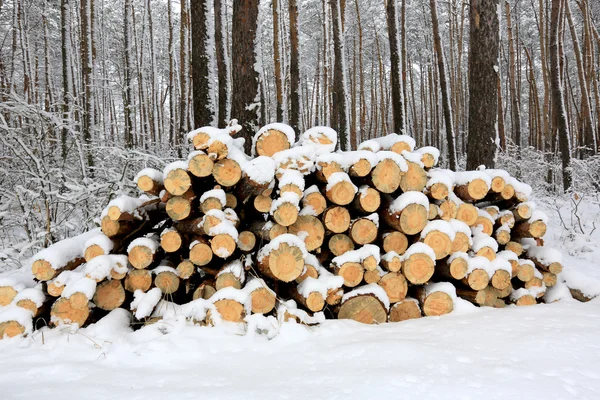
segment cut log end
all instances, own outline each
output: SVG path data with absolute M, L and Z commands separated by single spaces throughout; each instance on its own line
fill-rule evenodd
M 190 249 L 189 258 L 192 263 L 198 266 L 203 266 L 208 264 L 212 260 L 213 256 L 213 252 L 210 246 L 206 243 L 198 241 Z
M 435 270 L 435 262 L 427 255 L 420 253 L 412 254 L 408 259 L 403 262 L 402 270 L 403 274 L 410 283 L 415 284 L 424 284 L 432 277 Z
M 331 237 L 329 241 L 328 246 L 330 250 L 335 256 L 339 256 L 349 251 L 354 250 L 354 243 L 350 237 L 344 234 L 336 234 Z
M 179 221 L 183 220 L 187 218 L 191 215 L 192 211 L 192 206 L 190 200 L 183 197 L 174 196 L 169 199 L 166 204 L 166 211 L 170 218 L 175 221 Z
M 254 198 L 253 204 L 255 209 L 259 212 L 264 213 L 268 213 L 270 210 L 272 202 L 271 198 L 267 196 L 259 195 Z
M 465 201 L 475 201 L 483 199 L 487 195 L 489 188 L 484 180 L 478 178 L 474 179 L 467 184 L 458 186 L 454 190 L 456 195 L 460 198 Z
M 537 302 L 534 296 L 528 294 L 519 298 L 515 303 L 518 306 L 528 306 L 537 304 Z
M 367 324 L 379 324 L 387 321 L 387 311 L 379 299 L 372 295 L 359 295 L 348 299 L 342 303 L 338 315 L 338 319 L 350 319 Z
M 419 165 L 413 162 L 407 161 L 408 167 L 408 171 L 401 175 L 400 182 L 400 187 L 403 192 L 414 191 L 422 192 L 425 187 L 427 182 L 427 172 Z
M 345 232 L 349 228 L 351 220 L 349 211 L 343 207 L 336 206 L 329 208 L 324 211 L 324 217 L 323 219 L 325 227 L 330 231 L 334 233 L 341 233 Z
M 420 318 L 422 317 L 421 310 L 417 302 L 409 299 L 396 303 L 391 307 L 388 320 L 391 322 L 399 322 L 412 319 Z
M 332 186 L 329 190 L 326 191 L 326 195 L 327 199 L 333 203 L 341 206 L 350 204 L 353 200 L 356 193 L 355 186 L 351 182 L 347 181 L 341 181 Z
M 149 290 L 152 284 L 152 277 L 151 273 L 147 270 L 132 270 L 128 272 L 124 282 L 126 290 L 132 293 L 138 290 L 145 292 Z
M 325 230 L 323 225 L 319 219 L 313 216 L 299 216 L 295 222 L 289 228 L 289 233 L 298 236 L 300 232 L 305 232 L 304 242 L 308 251 L 313 251 L 321 247 L 323 243 L 325 235 Z
M 376 190 L 369 187 L 364 190 L 361 190 L 356 198 L 357 206 L 359 210 L 365 213 L 371 213 L 376 212 L 379 208 L 381 204 L 381 197 L 380 193 Z
M 454 242 L 453 240 L 452 247 L 452 252 L 466 252 L 469 250 L 470 246 L 469 236 L 462 232 L 456 232 Z
M 236 161 L 229 159 L 222 159 L 215 163 L 212 172 L 216 182 L 225 187 L 230 187 L 234 185 L 240 181 L 242 175 L 242 171 L 240 165 Z
M 210 240 L 210 244 L 213 254 L 220 258 L 225 259 L 232 255 L 236 248 L 236 242 L 233 237 L 228 234 L 220 234 L 215 236 Z
M 468 275 L 466 279 L 466 283 L 471 289 L 476 290 L 481 290 L 485 288 L 488 284 L 490 280 L 489 274 L 485 270 L 479 269 L 475 269 Z
M 442 292 L 435 292 L 427 296 L 424 301 L 422 306 L 424 315 L 429 316 L 439 316 L 444 315 L 450 313 L 453 309 L 453 301 L 451 297 L 446 293 Z
M 283 132 L 273 129 L 271 129 L 263 134 L 256 140 L 255 151 L 257 155 L 271 157 L 276 153 L 290 148 L 290 144 L 287 137 Z
M 138 245 L 140 246 L 135 246 L 129 251 L 128 255 L 128 259 L 132 266 L 137 269 L 144 269 L 151 265 L 154 259 L 155 255 L 151 249 L 142 245 Z
M 99 284 L 94 295 L 93 300 L 94 304 L 102 310 L 111 311 L 121 306 L 125 301 L 125 291 L 120 280 L 109 280 Z
M 14 337 L 21 335 L 25 333 L 25 327 L 16 321 L 7 321 L 0 323 L 0 340 L 5 336 L 9 338 Z
M 180 278 L 174 273 L 170 271 L 163 271 L 156 275 L 154 282 L 156 286 L 160 289 L 163 294 L 170 294 L 174 293 L 179 289 L 180 283 Z
M 512 241 L 509 241 L 505 246 L 505 250 L 509 250 L 513 252 L 518 256 L 520 256 L 522 255 L 524 250 L 522 245 L 520 243 Z
M 88 262 L 98 256 L 105 255 L 104 249 L 100 246 L 96 244 L 87 247 L 84 252 L 84 257 L 86 262 Z
M 396 252 L 400 255 L 404 254 L 408 247 L 408 240 L 405 234 L 401 232 L 397 231 L 393 231 L 388 233 L 384 235 L 383 242 L 383 248 L 385 253 L 392 251 Z
M 344 278 L 344 285 L 348 287 L 355 287 L 359 285 L 362 281 L 364 276 L 364 270 L 361 264 L 356 262 L 347 262 L 340 266 L 335 268 L 337 275 Z
M 316 215 L 321 215 L 325 210 L 327 206 L 327 202 L 325 198 L 320 192 L 314 192 L 307 195 L 303 198 L 303 207 L 311 207 Z
M 414 235 L 422 231 L 428 221 L 428 215 L 427 211 L 423 205 L 419 204 L 410 204 L 404 208 L 401 213 L 399 223 L 400 230 L 407 235 Z
M 63 298 L 59 298 L 53 305 L 51 309 L 51 325 L 56 325 L 60 323 L 68 324 L 70 323 L 77 324 L 80 328 L 85 324 L 90 314 L 89 307 L 77 308 L 73 306 L 69 299 Z
M 373 184 L 376 188 L 378 190 L 383 193 L 394 193 L 400 186 L 401 175 L 403 174 L 396 162 L 390 159 L 385 159 L 377 164 L 377 165 L 373 170 L 371 176 Z
M 18 293 L 12 286 L 0 286 L 0 306 L 5 306 L 10 304 L 11 303 Z
M 436 260 L 442 259 L 448 256 L 452 249 L 453 242 L 447 234 L 441 231 L 435 230 L 428 232 L 423 241 L 423 242 L 431 247 L 434 251 L 436 256 Z
M 171 253 L 176 252 L 181 249 L 182 243 L 182 238 L 180 233 L 176 231 L 167 231 L 161 235 L 160 242 L 161 247 L 165 250 L 165 252 Z
M 274 309 L 276 302 L 276 296 L 272 291 L 265 287 L 261 287 L 254 290 L 251 294 L 251 301 L 252 313 L 266 314 L 270 312 Z
M 256 236 L 252 232 L 248 231 L 243 231 L 239 233 L 237 243 L 239 249 L 243 252 L 251 252 L 255 248 L 256 244 Z
M 501 193 L 504 189 L 506 185 L 504 178 L 497 176 L 492 179 L 491 186 L 490 190 L 494 193 Z
M 277 249 L 272 250 L 270 254 L 262 260 L 267 260 L 266 268 L 263 267 L 263 272 L 267 272 L 267 274 L 283 282 L 290 282 L 298 278 L 302 274 L 304 267 L 304 260 L 302 252 L 298 247 L 290 245 L 286 243 L 281 243 Z
M 240 323 L 243 322 L 245 315 L 245 311 L 244 306 L 240 303 L 234 300 L 228 299 L 223 299 L 215 302 L 214 304 L 222 319 L 225 321 Z
M 276 222 L 281 225 L 285 227 L 290 226 L 295 223 L 298 217 L 298 210 L 297 206 L 291 203 L 285 202 L 278 206 L 276 210 L 273 213 L 273 217 Z
M 401 273 L 391 272 L 384 275 L 378 283 L 385 291 L 391 303 L 395 303 L 403 300 L 406 296 L 408 290 L 408 286 L 407 282 L 405 278 Z
M 185 280 L 188 279 L 194 274 L 195 268 L 194 264 L 191 261 L 187 260 L 182 260 L 178 265 L 176 269 L 178 274 L 180 278 Z
M 460 220 L 470 226 L 474 226 L 477 222 L 478 218 L 478 209 L 471 204 L 465 203 L 461 203 L 458 207 L 456 211 L 456 219 Z
M 197 154 L 189 160 L 188 165 L 188 171 L 193 175 L 197 177 L 206 177 L 211 175 L 214 166 L 214 162 L 208 155 L 204 154 Z
M 350 229 L 350 236 L 356 244 L 361 245 L 372 243 L 376 240 L 378 231 L 377 225 L 369 219 L 365 218 L 360 218 L 352 223 Z
M 175 169 L 170 171 L 167 175 L 164 180 L 164 185 L 166 190 L 171 194 L 175 196 L 180 196 L 184 194 L 191 187 L 192 183 L 191 179 L 187 171 L 180 169 Z
M 493 287 L 499 290 L 502 290 L 507 288 L 507 287 L 511 285 L 511 275 L 508 271 L 504 270 L 496 270 L 491 279 L 491 283 Z
M 449 189 L 445 184 L 441 183 L 434 183 L 429 189 L 429 194 L 433 199 L 438 200 L 443 200 L 447 198 L 449 194 Z

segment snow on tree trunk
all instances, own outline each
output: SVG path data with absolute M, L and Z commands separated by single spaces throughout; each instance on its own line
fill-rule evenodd
M 190 6 L 192 27 L 192 66 L 193 84 L 194 126 L 197 128 L 210 125 L 213 121 L 213 110 L 211 98 L 211 79 L 210 62 L 211 58 L 209 54 L 211 50 L 209 46 L 209 41 L 208 22 L 210 15 L 210 11 L 207 5 L 207 0 L 191 0 Z
M 333 108 L 332 106 L 331 126 L 338 132 L 340 147 L 343 150 L 350 150 L 349 135 L 349 119 L 348 110 L 346 64 L 345 58 L 344 39 L 340 4 L 340 0 L 329 0 L 332 14 L 335 63 L 334 61 L 334 80 L 332 98 Z
M 571 151 L 570 135 L 563 93 L 563 85 L 561 81 L 561 77 L 559 53 L 559 19 L 562 18 L 561 13 L 561 0 L 552 0 L 551 6 L 550 37 L 550 57 L 552 104 L 554 110 L 553 115 L 554 123 L 558 130 L 559 148 L 561 155 L 563 171 L 563 185 L 565 192 L 570 189 L 572 184 Z
M 235 61 L 232 65 L 232 106 L 231 115 L 238 119 L 243 128 L 241 135 L 246 139 L 245 148 L 249 154 L 253 135 L 258 131 L 259 117 L 261 108 L 259 86 L 259 74 L 256 68 L 259 64 L 256 49 L 256 41 L 258 26 L 259 0 L 233 0 L 233 6 L 232 57 Z
M 214 20 L 215 36 L 214 36 L 216 55 L 216 60 L 218 72 L 218 121 L 217 126 L 223 128 L 227 125 L 228 119 L 227 112 L 228 96 L 227 91 L 228 83 L 228 67 L 227 69 L 225 42 L 226 38 L 224 20 L 225 8 L 222 3 L 222 0 L 214 0 Z
M 300 75 L 299 66 L 300 62 L 299 58 L 298 39 L 298 9 L 296 0 L 288 0 L 289 6 L 289 11 L 290 47 L 290 106 L 289 123 L 296 132 L 299 132 L 300 114 Z
M 497 144 L 497 105 L 498 97 L 494 88 L 497 87 L 499 55 L 499 0 L 479 0 L 471 2 L 470 18 L 469 91 L 469 131 L 467 150 L 467 169 L 474 169 L 483 164 L 490 168 L 494 168 Z
M 430 0 L 432 23 L 434 35 L 434 44 L 437 55 L 438 67 L 440 78 L 440 85 L 442 93 L 443 110 L 446 128 L 446 135 L 449 165 L 452 170 L 456 170 L 457 165 L 456 146 L 455 142 L 454 125 L 452 118 L 452 114 L 448 84 L 448 77 L 444 60 L 444 53 L 442 48 L 438 22 L 436 0 Z
M 396 0 L 388 0 L 387 5 L 387 22 L 391 63 L 391 89 L 392 99 L 393 121 L 394 131 L 400 134 L 404 133 L 403 93 L 402 85 L 401 72 L 398 27 Z

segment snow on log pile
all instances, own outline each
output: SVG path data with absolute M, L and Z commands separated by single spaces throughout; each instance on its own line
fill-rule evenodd
M 281 124 L 269 124 L 258 131 L 252 141 L 251 157 L 243 152 L 243 139 L 232 138 L 240 129 L 234 124 L 226 129 L 200 128 L 187 135 L 194 148 L 188 158 L 167 165 L 162 171 L 145 168 L 134 177 L 141 196 L 113 198 L 101 215 L 101 228 L 58 243 L 33 256 L 31 270 L 35 281 L 0 279 L 0 337 L 30 333 L 43 319 L 53 325 L 74 323 L 81 327 L 119 307 L 133 311 L 134 327 L 164 317 L 166 306 L 196 323 L 242 322 L 252 314 L 271 314 L 282 320 L 314 325 L 326 318 L 347 318 L 366 323 L 398 322 L 406 319 L 447 314 L 465 300 L 479 306 L 532 305 L 558 296 L 544 296 L 551 286 L 564 287 L 560 252 L 544 247 L 547 217 L 528 199 L 532 189 L 502 170 L 454 171 L 436 168 L 440 152 L 432 147 L 415 148 L 415 141 L 408 136 L 393 134 L 361 143 L 357 151 L 336 151 L 337 133 L 326 127 L 314 127 L 298 137 L 291 127 Z M 587 300 L 583 293 L 576 293 L 579 300 Z

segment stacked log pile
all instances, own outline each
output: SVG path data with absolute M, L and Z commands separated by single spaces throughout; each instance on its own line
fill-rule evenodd
M 33 258 L 32 272 L 39 285 L 29 288 L 7 280 L 0 280 L 0 337 L 29 333 L 40 316 L 54 324 L 73 323 L 84 326 L 117 308 L 130 309 L 137 325 L 163 317 L 167 309 L 176 310 L 197 323 L 210 324 L 220 321 L 242 322 L 250 314 L 275 314 L 279 319 L 314 325 L 326 318 L 346 318 L 370 324 L 451 313 L 459 297 L 479 306 L 530 305 L 542 301 L 547 288 L 555 285 L 562 268 L 560 253 L 542 246 L 548 218 L 528 200 L 532 188 L 501 170 L 457 172 L 436 168 L 440 151 L 430 146 L 416 149 L 413 138 L 394 134 L 362 143 L 357 151 L 336 152 L 337 132 L 325 127 L 312 128 L 298 137 L 289 126 L 271 123 L 255 134 L 250 157 L 243 152 L 243 139 L 232 138 L 240 129 L 236 125 L 223 129 L 203 127 L 188 134 L 194 149 L 187 159 L 168 164 L 163 171 L 144 169 L 135 178 L 141 197 L 118 197 L 110 202 L 100 217 L 100 228 L 46 248 Z

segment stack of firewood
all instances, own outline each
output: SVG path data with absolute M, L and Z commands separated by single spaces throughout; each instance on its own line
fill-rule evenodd
M 243 139 L 232 138 L 240 129 L 236 124 L 224 129 L 205 127 L 188 134 L 195 149 L 187 159 L 168 164 L 163 171 L 144 169 L 134 178 L 143 196 L 112 199 L 101 216 L 101 228 L 55 244 L 33 257 L 32 272 L 38 284 L 32 288 L 0 279 L 0 337 L 30 332 L 34 318 L 43 317 L 52 324 L 73 323 L 83 326 L 118 308 L 130 309 L 137 324 L 148 323 L 173 312 L 207 325 L 223 320 L 242 323 L 248 314 L 272 314 L 281 319 L 310 324 L 329 318 L 347 318 L 370 324 L 450 313 L 459 297 L 480 306 L 530 305 L 542 300 L 546 289 L 554 285 L 562 268 L 560 253 L 542 246 L 548 218 L 528 200 L 532 188 L 501 170 L 453 171 L 435 168 L 440 153 L 435 147 L 416 148 L 412 137 L 394 134 L 362 143 L 357 151 L 336 152 L 337 132 L 325 127 L 311 128 L 297 139 L 291 127 L 272 123 L 255 134 L 250 157 L 243 152 Z

